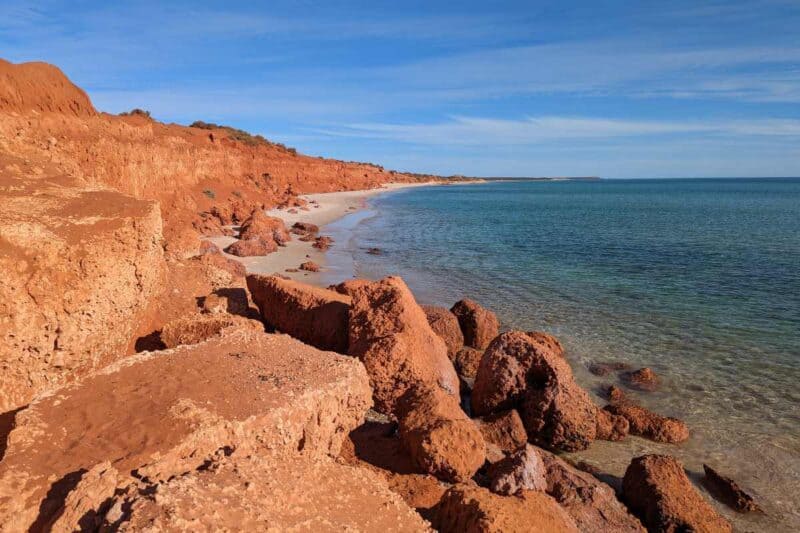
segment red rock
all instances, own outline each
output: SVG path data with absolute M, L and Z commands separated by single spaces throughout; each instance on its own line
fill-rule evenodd
M 629 508 L 639 516 L 650 532 L 696 531 L 701 532 L 731 532 L 732 528 L 729 522 L 717 513 L 713 507 L 706 501 L 690 482 L 681 463 L 675 457 L 660 455 L 645 455 L 634 459 L 628 467 L 623 478 L 623 494 Z
M 457 319 L 447 308 L 424 305 L 421 306 L 425 313 L 429 324 L 435 333 L 444 340 L 448 350 L 448 356 L 454 361 L 456 353 L 464 346 L 464 338 Z
M 350 279 L 342 282 L 338 284 L 329 286 L 328 289 L 348 296 L 352 295 L 354 290 L 360 287 L 369 285 L 374 282 L 369 280 L 361 279 Z
M 503 459 L 492 464 L 487 471 L 490 489 L 495 493 L 503 495 L 513 495 L 523 490 L 544 491 L 548 488 L 545 476 L 546 469 L 536 448 L 527 444 Z
M 317 225 L 311 223 L 305 222 L 295 222 L 292 227 L 291 232 L 300 235 L 312 233 L 318 233 L 319 229 Z
M 313 247 L 318 249 L 322 251 L 325 251 L 329 249 L 333 242 L 332 238 L 328 236 L 321 236 L 314 239 Z
M 596 438 L 600 440 L 617 441 L 623 440 L 629 433 L 630 429 L 628 420 L 623 416 L 613 414 L 603 409 L 597 409 L 597 423 Z
M 488 347 L 481 361 L 475 381 L 471 400 L 473 413 L 481 415 L 518 407 L 530 440 L 550 448 L 571 451 L 585 449 L 596 436 L 596 409 L 586 392 L 575 383 L 569 366 L 565 359 L 555 354 L 543 343 L 537 342 L 525 333 L 514 331 L 501 334 Z
M 348 318 L 350 298 L 328 290 L 273 276 L 252 274 L 247 276 L 247 285 L 252 295 L 253 300 L 258 307 L 265 322 L 277 329 L 319 349 L 347 353 L 348 341 Z
M 312 261 L 309 261 L 302 263 L 299 267 L 300 270 L 303 270 L 311 272 L 319 272 L 321 268 L 318 264 Z
M 534 341 L 542 344 L 546 347 L 553 353 L 559 357 L 563 357 L 564 351 L 562 344 L 555 336 L 541 331 L 530 331 L 526 334 L 534 340 Z
M 651 391 L 656 389 L 659 381 L 654 371 L 649 368 L 642 368 L 638 370 L 623 373 L 621 377 L 628 385 L 641 390 Z
M 229 313 L 235 315 L 246 315 L 248 308 L 247 293 L 243 289 L 241 293 L 230 291 L 220 291 L 220 293 L 212 293 L 203 298 L 201 309 L 202 313 L 219 314 Z
M 575 468 L 557 456 L 543 450 L 538 450 L 546 469 L 547 493 L 553 497 L 572 518 L 582 532 L 591 533 L 619 532 L 644 533 L 644 529 L 638 519 L 629 513 L 624 504 L 619 501 L 613 488 L 590 474 Z
M 264 332 L 263 324 L 258 321 L 248 319 L 244 317 L 225 313 L 226 314 L 198 314 L 179 318 L 168 323 L 164 326 L 160 334 L 161 340 L 167 348 L 173 348 L 182 345 L 196 344 L 213 337 L 240 329 Z
M 244 265 L 238 261 L 224 256 L 221 252 L 208 252 L 192 259 L 192 261 L 199 263 L 205 270 L 218 272 L 226 274 L 228 279 L 221 282 L 222 285 L 227 286 L 234 285 L 236 280 L 246 277 L 246 269 Z M 219 277 L 210 274 L 209 277 Z
M 464 346 L 456 354 L 454 362 L 457 372 L 462 376 L 467 378 L 474 379 L 477 374 L 477 371 L 484 351 Z
M 220 253 L 220 250 L 218 246 L 212 242 L 207 240 L 203 240 L 200 244 L 199 252 L 200 254 L 211 253 Z
M 460 407 L 459 399 L 437 388 L 433 389 L 422 386 L 411 390 L 400 400 L 399 415 L 399 436 L 404 448 L 408 453 L 415 465 L 424 472 L 431 474 L 442 480 L 452 482 L 465 481 L 471 478 L 484 463 L 486 455 L 486 448 L 482 435 L 473 421 L 469 419 Z
M 465 484 L 460 484 L 452 487 L 446 492 L 433 512 L 431 521 L 434 528 L 441 533 L 557 533 L 579 532 L 575 523 L 552 498 L 540 492 L 532 491 L 524 491 L 517 495 L 509 497 L 497 495 L 484 488 Z
M 486 416 L 475 420 L 487 444 L 494 445 L 507 454 L 525 446 L 528 440 L 527 434 L 517 411 L 512 409 L 512 410 Z
M 291 239 L 289 234 L 282 220 L 278 218 L 269 216 L 260 209 L 256 209 L 242 225 L 239 237 L 243 240 L 258 239 L 268 242 L 272 241 L 277 245 L 283 245 Z
M 459 381 L 452 364 L 447 355 L 446 345 L 431 329 L 424 313 L 401 278 L 397 277 L 388 277 L 379 281 L 363 284 L 351 291 L 352 301 L 349 324 L 349 353 L 360 358 L 365 365 L 373 388 L 376 410 L 386 414 L 395 414 L 398 399 L 410 389 L 423 386 L 433 389 L 440 388 L 456 398 L 459 398 Z
M 464 336 L 466 345 L 477 349 L 485 349 L 489 344 L 499 333 L 499 322 L 494 313 L 484 308 L 474 301 L 469 299 L 463 299 L 456 303 L 450 310 L 457 318 Z
M 670 417 L 665 417 L 640 406 L 634 404 L 623 396 L 616 394 L 617 401 L 609 404 L 604 409 L 612 414 L 621 416 L 627 419 L 629 423 L 629 430 L 631 434 L 641 436 L 658 442 L 673 443 L 683 442 L 689 438 L 689 429 L 683 421 Z
M 245 240 L 238 240 L 224 249 L 226 253 L 240 257 L 259 256 L 264 256 L 277 251 L 277 243 L 273 240 L 266 240 L 262 238 L 253 238 Z
M 752 497 L 739 487 L 737 483 L 730 478 L 719 473 L 704 463 L 703 467 L 705 474 L 703 481 L 704 484 L 714 496 L 730 507 L 742 513 L 753 512 L 762 512 L 761 508 L 757 505 Z

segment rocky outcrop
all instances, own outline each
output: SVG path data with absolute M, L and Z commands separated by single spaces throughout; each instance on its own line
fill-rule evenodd
M 732 532 L 731 524 L 718 514 L 692 485 L 685 472 L 682 464 L 675 457 L 660 455 L 645 455 L 634 459 L 626 470 L 623 480 L 623 495 L 630 509 L 639 516 L 650 531 L 659 532 L 691 531 L 704 532 Z
M 370 376 L 377 411 L 396 416 L 398 400 L 412 388 L 441 389 L 455 398 L 459 398 L 459 381 L 448 355 L 445 343 L 431 329 L 424 313 L 401 278 L 397 277 L 388 277 L 378 281 L 362 285 L 351 291 L 352 302 L 349 320 L 349 352 L 363 361 Z
M 557 456 L 543 450 L 538 450 L 546 469 L 547 493 L 553 497 L 566 511 L 571 516 L 582 532 L 591 533 L 619 532 L 644 533 L 644 529 L 638 519 L 630 514 L 624 504 L 618 500 L 613 488 L 607 484 L 600 481 L 592 475 L 573 467 Z
M 546 344 L 537 341 L 525 333 L 514 331 L 501 334 L 488 347 L 482 359 L 476 376 L 471 402 L 473 412 L 479 416 L 513 408 L 518 408 L 529 438 L 533 442 L 553 449 L 574 451 L 586 448 L 595 439 L 597 422 L 596 408 L 585 391 L 575 383 L 570 367 L 564 358 L 553 353 Z
M 292 227 L 291 232 L 300 235 L 315 234 L 319 232 L 319 227 L 313 223 L 305 222 L 295 222 Z
M 332 291 L 273 276 L 252 274 L 247 276 L 247 284 L 254 302 L 258 307 L 265 322 L 271 326 L 319 349 L 347 353 L 348 349 L 348 319 L 350 298 Z
M 478 349 L 485 349 L 489 344 L 499 333 L 499 321 L 494 313 L 484 308 L 474 301 L 469 299 L 463 299 L 458 302 L 451 308 L 451 312 L 456 316 L 463 334 L 465 343 L 467 346 Z
M 494 494 L 487 489 L 471 485 L 462 484 L 454 486 L 447 491 L 433 513 L 432 524 L 437 531 L 444 533 L 478 532 L 483 533 L 563 533 L 579 531 L 574 522 L 552 498 L 540 492 L 532 491 L 523 491 L 518 495 L 507 497 Z
M 376 531 L 417 532 L 430 530 L 425 521 L 388 488 L 379 475 L 364 468 L 341 465 L 328 458 L 308 459 L 291 457 L 277 462 L 259 457 L 233 457 L 221 459 L 210 468 L 162 482 L 146 485 L 144 490 L 130 490 L 124 494 L 115 496 L 103 521 L 103 527 L 123 532 L 162 531 Z
M 483 437 L 473 421 L 469 419 L 460 407 L 458 398 L 441 390 L 420 386 L 407 392 L 401 400 L 398 411 L 399 427 L 399 435 L 404 448 L 417 468 L 442 480 L 451 482 L 468 481 L 484 463 L 486 456 L 486 449 Z
M 358 288 L 369 285 L 374 282 L 364 279 L 350 279 L 328 287 L 328 289 L 344 295 L 351 296 L 354 291 Z
M 86 93 L 71 82 L 58 68 L 43 62 L 33 62 L 16 64 L 0 59 L 0 109 L 4 114 L 15 113 L 27 114 L 32 112 L 43 113 L 56 113 L 79 117 L 95 116 L 97 113 Z
M 291 239 L 289 232 L 280 218 L 273 217 L 266 215 L 262 209 L 256 209 L 242 225 L 239 237 L 243 240 L 257 239 L 261 239 L 265 241 L 272 242 L 277 246 L 283 246 Z
M 160 291 L 164 272 L 161 219 L 158 205 L 112 191 L 85 187 L 72 178 L 56 175 L 38 174 L 24 162 L 0 156 L 0 294 L 0 413 L 24 405 L 36 395 L 89 372 L 123 355 L 126 346 L 134 336 L 138 322 L 144 316 L 149 300 Z
M 429 324 L 434 332 L 444 341 L 447 346 L 449 358 L 454 361 L 456 353 L 464 346 L 464 337 L 461 331 L 458 320 L 448 309 L 442 307 L 423 305 L 422 308 L 426 315 Z
M 506 457 L 490 465 L 487 471 L 487 476 L 489 480 L 489 486 L 493 493 L 504 495 L 512 495 L 524 490 L 544 491 L 548 488 L 545 476 L 546 469 L 537 449 L 527 443 L 521 448 L 513 452 Z
M 219 313 L 213 314 L 199 314 L 182 317 L 167 323 L 161 331 L 160 337 L 166 348 L 173 348 L 181 345 L 196 344 L 224 333 L 229 333 L 238 329 L 243 329 L 258 332 L 263 332 L 264 328 L 261 322 L 236 315 Z
M 0 465 L 0 523 L 10 531 L 27 530 L 34 523 L 43 528 L 59 515 L 65 498 L 80 477 L 100 463 L 110 462 L 121 475 L 117 487 L 141 482 L 160 483 L 192 471 L 202 470 L 231 453 L 269 457 L 295 456 L 299 451 L 308 459 L 336 456 L 347 433 L 360 423 L 371 402 L 367 375 L 359 361 L 319 351 L 287 336 L 241 331 L 221 338 L 164 352 L 150 352 L 132 356 L 36 401 L 16 416 L 15 427 L 9 436 L 6 454 Z
M 260 256 L 264 256 L 277 251 L 277 245 L 273 240 L 269 240 L 259 237 L 245 240 L 237 240 L 224 249 L 226 253 L 240 257 Z
M 754 500 L 752 496 L 747 493 L 732 479 L 719 473 L 708 465 L 704 464 L 703 467 L 705 475 L 703 479 L 703 483 L 715 497 L 730 507 L 739 512 L 745 513 L 752 512 L 762 512 L 761 508 Z

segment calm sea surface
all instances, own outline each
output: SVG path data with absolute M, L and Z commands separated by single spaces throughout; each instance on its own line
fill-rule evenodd
M 346 272 L 373 279 L 390 274 L 402 275 L 422 303 L 449 305 L 467 294 L 497 312 L 505 328 L 540 329 L 560 336 L 579 383 L 593 391 L 617 378 L 592 376 L 586 368 L 593 362 L 618 361 L 654 368 L 664 384 L 656 393 L 631 393 L 639 402 L 659 412 L 685 419 L 693 433 L 683 445 L 660 445 L 633 437 L 622 443 L 599 442 L 578 456 L 619 477 L 633 456 L 653 451 L 679 455 L 692 475 L 701 472 L 705 461 L 751 489 L 767 508 L 767 517 L 736 516 L 724 509 L 741 530 L 800 530 L 800 179 L 689 179 L 685 180 L 616 180 L 588 182 L 508 182 L 409 189 L 373 199 L 369 210 L 347 217 L 327 228 L 337 236 L 336 273 Z M 382 248 L 382 256 L 366 254 L 370 247 Z

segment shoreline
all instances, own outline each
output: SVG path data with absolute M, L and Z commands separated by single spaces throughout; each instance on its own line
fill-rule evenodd
M 296 222 L 308 222 L 320 227 L 319 235 L 327 235 L 326 227 L 339 222 L 347 216 L 364 211 L 368 206 L 366 201 L 377 196 L 411 188 L 422 187 L 446 186 L 454 184 L 471 184 L 484 182 L 433 182 L 419 183 L 387 183 L 378 188 L 362 190 L 304 194 L 297 196 L 309 202 L 305 208 L 294 208 L 297 212 L 292 214 L 288 208 L 273 208 L 267 211 L 267 215 L 281 219 L 288 229 Z M 300 241 L 297 235 L 292 235 L 293 239 L 274 252 L 265 256 L 240 257 L 222 252 L 225 257 L 238 261 L 244 265 L 248 273 L 265 274 L 279 274 L 292 279 L 319 286 L 326 286 L 333 283 L 327 256 L 339 246 L 344 246 L 345 242 L 334 241 L 330 249 L 326 251 L 321 251 L 313 247 L 313 242 Z M 205 238 L 218 246 L 222 250 L 239 239 L 234 237 L 223 236 Z M 293 272 L 286 269 L 296 269 L 305 261 L 313 261 L 322 267 L 319 272 L 298 271 Z M 336 283 L 353 276 L 350 274 Z

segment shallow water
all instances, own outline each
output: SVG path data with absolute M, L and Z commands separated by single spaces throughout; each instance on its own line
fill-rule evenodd
M 505 328 L 543 329 L 561 337 L 578 380 L 591 391 L 616 379 L 594 377 L 586 369 L 592 361 L 621 361 L 654 368 L 664 385 L 655 393 L 632 393 L 641 403 L 664 414 L 682 417 L 693 432 L 687 444 L 665 446 L 634 438 L 622 443 L 597 443 L 579 456 L 620 477 L 633 455 L 657 450 L 682 457 L 690 473 L 701 472 L 706 461 L 753 491 L 768 512 L 765 517 L 736 515 L 720 507 L 742 530 L 800 530 L 800 332 L 800 179 L 734 180 L 621 180 L 617 181 L 496 183 L 403 190 L 371 200 L 371 210 L 347 217 L 325 229 L 336 232 L 338 250 L 329 259 L 339 280 L 355 275 L 374 278 L 390 274 L 402 275 L 421 302 L 448 305 L 467 294 L 496 311 Z M 367 255 L 369 247 L 381 247 L 383 255 Z

